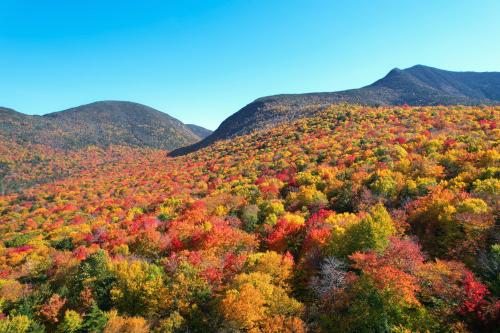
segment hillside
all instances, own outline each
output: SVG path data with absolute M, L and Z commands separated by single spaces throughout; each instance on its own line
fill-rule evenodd
M 193 124 L 186 124 L 187 127 L 195 134 L 200 138 L 203 139 L 213 133 L 213 131 L 197 125 Z
M 457 104 L 468 105 L 491 104 L 500 104 L 500 72 L 479 73 L 475 72 L 457 72 L 447 71 L 420 65 L 403 70 L 397 69 L 391 70 L 385 77 L 363 88 L 330 93 L 314 93 L 287 95 L 278 95 L 260 98 L 249 104 L 228 118 L 209 136 L 203 140 L 187 147 L 183 147 L 171 152 L 172 157 L 188 153 L 209 145 L 216 141 L 250 133 L 255 130 L 272 127 L 280 123 L 303 117 L 310 116 L 324 109 L 331 104 L 344 103 L 353 103 L 372 106 L 393 105 L 452 105 Z
M 81 150 L 70 156 L 50 157 L 56 160 L 92 161 L 95 165 L 50 184 L 35 186 L 18 193 L 0 197 L 0 296 L 3 301 L 1 326 L 22 323 L 38 331 L 62 331 L 71 324 L 86 332 L 97 330 L 107 332 L 348 332 L 495 332 L 500 315 L 498 196 L 500 192 L 500 153 L 498 149 L 500 106 L 381 107 L 377 108 L 336 104 L 314 116 L 214 144 L 193 154 L 170 159 L 162 150 L 138 148 Z M 65 169 L 78 168 L 78 162 Z
M 76 149 L 92 145 L 104 147 L 111 145 L 124 145 L 156 148 L 170 150 L 199 141 L 200 137 L 193 133 L 188 127 L 178 120 L 164 113 L 144 105 L 130 102 L 114 101 L 101 101 L 42 116 L 30 116 L 7 109 L 0 109 L 0 135 L 6 139 L 21 144 L 39 144 L 62 149 Z

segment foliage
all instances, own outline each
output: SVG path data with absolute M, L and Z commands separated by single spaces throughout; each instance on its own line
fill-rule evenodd
M 491 332 L 499 318 L 499 283 L 498 192 L 500 157 L 498 150 L 498 107 L 367 107 L 352 105 L 335 105 L 314 116 L 213 144 L 198 152 L 178 158 L 167 157 L 164 151 L 127 146 L 93 147 L 64 151 L 40 145 L 22 145 L 0 135 L 0 159 L 2 187 L 19 192 L 0 196 L 0 298 L 1 312 L 0 327 L 7 332 L 73 331 L 78 332 L 196 332 L 219 331 L 278 332 L 332 331 L 351 332 Z

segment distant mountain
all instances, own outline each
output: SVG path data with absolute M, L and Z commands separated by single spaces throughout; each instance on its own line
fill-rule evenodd
M 10 119 L 14 120 L 19 121 L 25 118 L 27 116 L 23 114 L 12 109 L 3 107 L 0 106 L 0 130 L 2 129 L 1 124 L 1 119 Z M 2 133 L 1 131 L 0 134 Z
M 147 106 L 137 103 L 118 101 L 101 101 L 42 116 L 32 116 L 23 114 L 10 109 L 0 108 L 0 136 L 21 143 L 45 144 L 54 147 L 68 149 L 78 148 L 90 145 L 105 146 L 115 144 L 156 148 L 170 150 L 194 143 L 202 139 L 180 121 L 164 113 Z
M 396 68 L 392 70 L 383 78 L 369 85 L 362 88 L 336 92 L 276 95 L 260 98 L 244 107 L 228 118 L 210 135 L 201 141 L 189 146 L 180 148 L 171 152 L 171 157 L 185 154 L 207 146 L 216 141 L 250 133 L 256 130 L 272 127 L 280 123 L 303 117 L 310 116 L 332 104 L 341 103 L 352 103 L 372 106 L 395 105 L 446 105 L 461 104 L 468 105 L 491 104 L 500 104 L 500 72 L 458 72 L 448 71 L 421 65 L 417 65 L 403 70 Z
M 202 139 L 203 139 L 213 133 L 213 131 L 197 125 L 193 124 L 186 124 L 187 127 L 195 134 Z

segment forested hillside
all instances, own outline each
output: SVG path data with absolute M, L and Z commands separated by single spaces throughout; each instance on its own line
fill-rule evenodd
M 186 124 L 187 127 L 195 134 L 200 138 L 202 139 L 210 135 L 213 131 L 207 129 L 203 127 L 193 124 Z
M 500 182 L 499 122 L 500 106 L 366 107 L 343 104 L 331 106 L 311 117 L 217 143 L 191 154 L 171 159 L 161 150 L 127 147 L 87 148 L 66 156 L 54 149 L 52 161 L 37 169 L 37 162 L 6 153 L 2 163 L 16 166 L 17 170 L 57 170 L 64 160 L 65 179 L 27 188 L 19 193 L 0 196 L 0 332 L 405 332 L 495 332 L 500 314 L 500 247 L 498 213 Z
M 392 70 L 384 77 L 371 84 L 361 88 L 335 92 L 331 92 L 296 94 L 286 94 L 262 97 L 247 105 L 229 117 L 209 136 L 203 140 L 186 147 L 182 147 L 172 152 L 173 156 L 182 155 L 207 146 L 216 141 L 250 133 L 254 131 L 272 127 L 288 121 L 311 116 L 335 103 L 350 103 L 373 106 L 408 105 L 414 106 L 437 105 L 500 105 L 500 72 L 460 72 L 448 71 L 421 65 L 417 65 L 403 70 L 396 68 Z
M 119 101 L 101 101 L 42 116 L 27 115 L 8 109 L 0 108 L 0 138 L 22 145 L 41 145 L 48 146 L 54 149 L 76 150 L 91 146 L 107 147 L 111 145 L 122 145 L 170 150 L 197 142 L 202 138 L 191 131 L 189 127 L 178 120 L 164 113 L 144 105 L 136 103 Z

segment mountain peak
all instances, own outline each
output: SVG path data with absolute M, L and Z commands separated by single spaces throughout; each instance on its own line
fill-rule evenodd
M 410 67 L 405 69 L 405 70 L 418 69 L 423 69 L 438 70 L 438 69 L 433 67 L 420 64 L 416 64 L 416 65 Z
M 403 71 L 400 68 L 396 67 L 392 69 L 391 69 L 387 75 L 385 76 L 389 75 L 394 74 L 399 74 L 399 73 Z
M 105 100 L 101 101 L 97 101 L 68 109 L 52 113 L 45 115 L 47 117 L 55 117 L 63 115 L 61 114 L 76 113 L 99 114 L 107 113 L 106 114 L 146 113 L 148 112 L 161 113 L 168 117 L 170 117 L 165 113 L 145 105 L 139 103 L 127 101 Z

